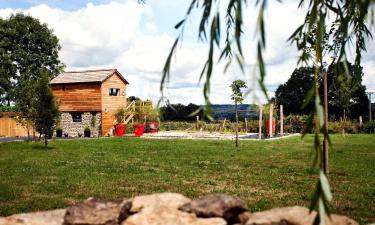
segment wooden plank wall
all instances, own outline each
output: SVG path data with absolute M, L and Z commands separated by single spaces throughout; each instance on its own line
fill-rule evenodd
M 70 84 L 55 84 L 51 85 L 53 93 L 59 105 L 59 110 L 63 112 L 82 112 L 101 111 L 101 102 L 102 100 L 100 86 L 101 88 L 101 83 L 74 83 Z M 63 86 L 65 86 L 65 91 L 63 87 Z
M 126 106 L 126 85 L 119 77 L 116 73 L 110 77 L 102 83 L 102 92 L 101 90 L 102 98 L 102 129 L 103 135 L 106 135 L 113 126 L 115 119 L 114 115 L 117 109 L 121 107 Z M 119 88 L 120 90 L 119 96 L 109 96 L 109 88 Z
M 4 117 L 6 118 L 0 118 L 0 137 L 20 137 L 27 136 L 27 129 L 18 124 L 14 118 L 8 118 Z M 33 130 L 31 128 L 30 132 L 30 135 L 32 135 Z

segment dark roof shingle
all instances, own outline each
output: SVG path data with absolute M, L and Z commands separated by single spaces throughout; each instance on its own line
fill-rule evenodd
M 51 80 L 50 84 L 58 84 L 75 83 L 79 83 L 98 82 L 102 82 L 112 75 L 115 71 L 126 84 L 129 84 L 123 76 L 115 69 L 102 69 L 100 70 L 94 70 L 78 71 L 64 72 L 58 75 L 58 76 Z

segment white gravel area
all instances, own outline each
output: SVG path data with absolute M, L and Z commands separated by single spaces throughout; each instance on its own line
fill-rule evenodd
M 145 138 L 166 139 L 202 139 L 225 140 L 234 140 L 235 138 L 235 134 L 227 133 L 211 132 L 213 133 L 207 132 L 197 132 L 175 131 L 161 131 L 163 132 L 153 133 L 146 133 L 141 137 Z M 241 134 L 239 135 L 239 139 L 244 140 L 259 140 L 258 137 L 258 133 L 249 133 L 245 134 Z M 271 138 L 266 138 L 260 140 L 275 140 L 294 136 L 298 136 L 301 134 L 297 133 L 295 134 L 291 134 L 277 135 Z

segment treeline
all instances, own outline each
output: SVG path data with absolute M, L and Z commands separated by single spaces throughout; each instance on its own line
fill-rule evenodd
M 204 114 L 202 110 L 199 110 L 200 106 L 191 103 L 187 105 L 179 104 L 169 104 L 165 106 L 160 107 L 159 113 L 161 121 L 194 121 L 196 120 L 196 116 L 199 116 L 200 119 L 205 119 Z
M 368 115 L 368 110 L 369 100 L 366 94 L 366 88 L 362 83 L 363 72 L 362 67 L 356 66 L 347 61 L 347 68 L 344 63 L 334 64 L 327 69 L 328 97 L 328 106 L 329 116 L 331 120 L 337 120 L 341 118 L 358 119 L 360 115 L 365 119 Z M 275 92 L 275 101 L 277 105 L 284 105 L 284 114 L 288 115 L 292 114 L 297 115 L 306 115 L 311 112 L 315 104 L 313 98 L 306 102 L 306 96 L 311 96 L 314 80 L 314 67 L 302 67 L 295 69 L 286 83 L 280 85 Z M 318 76 L 319 92 L 323 102 L 323 78 L 322 73 Z

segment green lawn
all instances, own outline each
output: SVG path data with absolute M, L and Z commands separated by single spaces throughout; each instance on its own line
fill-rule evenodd
M 246 200 L 251 211 L 257 211 L 279 206 L 298 205 L 307 206 L 317 178 L 316 171 L 311 171 L 312 153 L 312 136 L 301 140 L 298 136 L 282 140 L 261 142 L 255 141 L 242 141 L 239 149 L 235 149 L 232 141 L 196 140 L 150 140 L 135 138 L 114 138 L 82 140 L 56 141 L 49 142 L 51 147 L 47 152 L 41 147 L 43 143 L 30 143 L 24 142 L 0 144 L 0 217 L 16 213 L 64 207 L 91 196 L 108 199 L 124 197 L 131 197 L 135 195 L 159 192 L 178 192 L 190 197 L 196 197 L 207 193 L 218 192 L 236 195 Z M 332 203 L 332 210 L 337 213 L 350 216 L 362 223 L 375 222 L 375 135 L 349 135 L 345 137 L 337 135 L 332 137 L 334 148 L 331 152 L 331 171 L 330 178 L 334 199 Z

